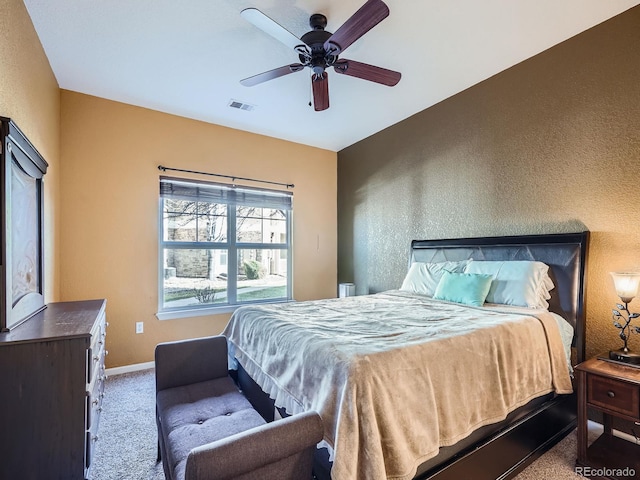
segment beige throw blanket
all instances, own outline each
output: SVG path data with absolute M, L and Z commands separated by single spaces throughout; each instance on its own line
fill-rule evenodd
M 570 393 L 572 389 L 563 346 L 555 319 L 548 312 L 533 316 L 441 302 L 399 291 L 392 291 L 374 295 L 287 304 L 244 307 L 235 312 L 224 332 L 230 342 L 230 352 L 264 390 L 291 414 L 313 409 L 319 412 L 325 425 L 325 440 L 333 459 L 332 480 L 412 479 L 420 463 L 436 455 L 440 446 L 452 445 L 479 427 L 502 420 L 509 412 L 534 398 L 549 392 Z

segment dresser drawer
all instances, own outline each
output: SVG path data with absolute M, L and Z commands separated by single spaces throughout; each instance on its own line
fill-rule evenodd
M 102 397 L 99 395 L 102 393 L 104 386 L 104 376 L 101 376 L 96 383 L 95 397 L 89 395 L 87 398 L 89 404 L 88 407 L 87 424 L 85 447 L 85 468 L 87 472 L 90 467 L 96 442 L 98 441 L 98 429 L 100 412 L 102 404 Z
M 88 359 L 88 364 L 87 373 L 88 377 L 87 382 L 89 384 L 87 388 L 90 389 L 95 382 L 97 377 L 104 374 L 104 358 L 107 353 L 104 347 L 104 342 L 101 347 L 99 345 L 97 350 L 90 349 L 87 351 Z
M 104 394 L 105 377 L 103 373 L 98 375 L 91 391 L 87 396 L 87 412 L 86 429 L 88 430 L 98 423 L 101 411 L 102 411 L 102 406 Z
M 100 369 L 104 364 L 106 329 L 106 320 L 104 314 L 102 314 L 96 323 L 91 335 L 91 341 L 89 349 L 87 351 L 87 383 L 91 384 Z
M 638 420 L 640 420 L 640 385 L 636 385 L 613 379 L 591 374 L 587 376 L 587 403 L 607 411 L 623 414 Z
M 90 469 L 94 451 L 96 443 L 98 440 L 97 430 L 97 426 L 86 432 L 86 436 L 85 449 L 86 449 L 85 456 L 85 477 L 89 477 L 86 474 Z

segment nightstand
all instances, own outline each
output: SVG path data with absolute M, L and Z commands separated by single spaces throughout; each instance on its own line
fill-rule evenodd
M 612 418 L 616 417 L 634 422 L 640 425 L 640 368 L 633 367 L 593 358 L 576 366 L 578 389 L 577 439 L 578 445 L 577 468 L 582 468 L 583 475 L 593 478 L 620 479 L 629 477 L 629 469 L 635 470 L 635 474 L 630 474 L 633 479 L 636 474 L 640 475 L 640 445 L 612 435 Z M 587 446 L 587 408 L 595 408 L 603 413 L 604 433 L 591 445 Z

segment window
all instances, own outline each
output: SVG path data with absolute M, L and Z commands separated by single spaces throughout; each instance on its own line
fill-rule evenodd
M 242 304 L 291 300 L 291 229 L 292 193 L 288 192 L 160 177 L 159 319 L 198 315 L 231 309 Z

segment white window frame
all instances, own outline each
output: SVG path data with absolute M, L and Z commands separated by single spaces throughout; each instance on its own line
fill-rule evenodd
M 233 185 L 167 177 L 160 176 L 160 183 L 167 182 L 195 188 L 210 188 L 224 190 L 238 194 L 239 199 L 246 193 L 254 199 L 254 204 L 248 205 L 241 200 L 226 201 L 222 200 L 215 202 L 227 205 L 227 239 L 223 242 L 202 242 L 164 241 L 164 199 L 162 193 L 159 197 L 158 234 L 159 247 L 158 252 L 158 310 L 155 316 L 161 320 L 184 318 L 231 312 L 241 306 L 251 304 L 288 302 L 292 300 L 293 282 L 292 227 L 293 209 L 291 192 L 284 192 L 252 187 L 240 187 Z M 166 249 L 196 249 L 200 250 L 223 249 L 227 251 L 227 302 L 214 305 L 193 305 L 168 308 L 164 306 L 164 261 Z M 287 275 L 286 298 L 268 299 L 242 301 L 237 301 L 237 276 L 230 273 L 238 271 L 238 251 L 251 249 L 278 250 L 285 250 L 287 255 Z M 281 208 L 285 212 L 286 230 L 286 239 L 285 243 L 241 242 L 237 241 L 236 206 L 261 206 L 255 202 L 262 191 L 266 198 L 273 195 L 290 196 L 289 208 Z M 263 205 L 267 208 L 275 208 L 271 205 Z

